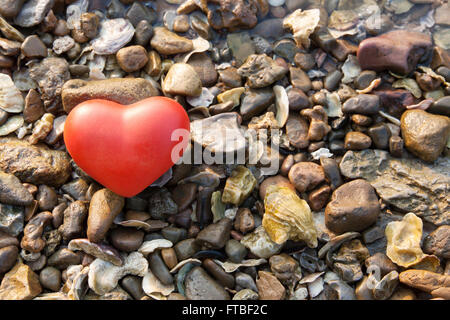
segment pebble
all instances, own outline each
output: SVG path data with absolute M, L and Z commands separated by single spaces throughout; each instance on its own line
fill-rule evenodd
M 270 267 L 272 272 L 276 277 L 279 280 L 283 283 L 289 283 L 293 282 L 295 274 L 300 264 L 293 258 L 287 254 L 284 253 L 282 254 L 272 256 L 269 260 Z
M 415 155 L 425 161 L 434 162 L 443 151 L 450 136 L 450 119 L 445 116 L 431 114 L 422 110 L 406 110 L 401 117 L 401 130 L 405 145 L 408 150 Z
M 389 152 L 390 152 L 392 156 L 401 158 L 403 153 L 404 142 L 402 138 L 398 136 L 391 136 L 389 139 Z
M 350 231 L 362 231 L 375 222 L 380 212 L 380 207 L 375 190 L 368 182 L 362 179 L 357 179 L 342 185 L 333 192 L 331 200 L 326 207 L 325 212 L 325 221 L 327 228 L 337 233 L 342 233 Z
M 232 300 L 258 300 L 259 296 L 258 295 L 255 291 L 248 289 L 243 289 L 239 291 L 234 295 Z
M 258 276 L 256 280 L 256 284 L 258 289 L 259 299 L 262 300 L 283 300 L 286 294 L 286 290 L 277 278 L 270 272 L 263 271 L 259 271 Z
M 159 252 L 154 252 L 149 255 L 148 259 L 149 263 L 149 266 L 152 272 L 162 283 L 166 285 L 170 285 L 172 284 L 174 280 L 168 269 L 167 265 L 164 262 Z
M 122 78 L 110 78 L 112 79 L 86 81 L 79 79 L 73 79 L 66 82 L 62 89 L 62 101 L 65 113 L 68 113 L 77 105 L 87 99 L 103 99 L 107 98 L 112 101 L 125 105 L 129 105 L 149 97 L 159 95 L 158 91 L 150 81 L 140 78 L 127 78 L 126 81 Z
M 153 23 L 156 18 L 156 14 L 153 8 L 147 6 L 141 3 L 133 1 L 130 7 L 125 16 L 132 24 L 135 28 L 137 26 L 140 21 L 147 21 L 151 24 Z
M 404 284 L 411 287 L 430 293 L 435 290 L 450 287 L 450 275 L 443 275 L 436 273 L 424 270 L 417 270 L 411 269 L 401 272 L 399 275 L 399 281 Z
M 141 300 L 145 295 L 145 294 L 142 288 L 142 279 L 143 278 L 132 275 L 126 275 L 121 281 L 121 285 L 125 291 L 127 291 L 133 298 L 137 300 Z
M 388 128 L 384 123 L 380 123 L 370 127 L 367 132 L 371 139 L 374 145 L 377 149 L 388 149 L 389 145 L 389 143 L 390 133 Z
M 25 264 L 18 262 L 9 272 L 5 274 L 0 286 L 0 300 L 30 300 L 32 299 L 41 293 L 42 289 L 40 284 L 38 275 L 32 271 L 30 267 Z
M 245 201 L 256 186 L 257 181 L 256 180 L 252 173 L 247 167 L 240 165 L 235 168 L 231 173 L 230 177 L 227 178 L 225 186 L 223 191 L 222 198 L 222 203 L 230 203 L 236 205 L 240 205 Z
M 46 185 L 40 185 L 38 189 L 38 193 L 36 195 L 36 200 L 38 201 L 39 207 L 42 211 L 51 211 L 58 203 L 58 198 L 57 194 L 54 189 Z
M 14 18 L 14 23 L 22 27 L 31 27 L 37 25 L 43 21 L 45 17 L 52 7 L 55 1 L 52 0 L 30 0 L 25 3 L 21 9 L 18 15 Z
M 444 226 L 440 226 L 427 236 L 425 238 L 422 246 L 425 253 L 432 254 L 445 259 L 450 259 L 450 226 L 446 225 L 442 225 Z
M 226 243 L 229 238 L 232 225 L 232 221 L 228 218 L 224 218 L 216 223 L 210 224 L 202 230 L 199 233 L 196 238 L 197 243 L 210 249 L 220 249 L 224 247 Z
M 342 109 L 343 113 L 353 113 L 366 115 L 370 115 L 377 114 L 379 110 L 380 106 L 380 99 L 377 95 L 367 94 L 360 94 L 355 97 L 349 99 L 343 104 Z
M 184 63 L 174 63 L 170 68 L 165 78 L 163 83 L 162 88 L 165 93 L 174 95 L 193 96 L 199 96 L 202 92 L 202 83 L 200 78 L 194 68 L 188 64 Z
M 25 0 L 4 0 L 0 5 L 0 14 L 5 18 L 14 18 L 20 11 L 22 7 Z
M 71 173 L 71 169 L 67 153 L 62 151 L 52 150 L 42 145 L 30 145 L 28 142 L 8 137 L 0 139 L 0 166 L 0 170 L 8 173 L 13 174 L 23 182 L 31 183 L 36 185 L 45 184 L 51 186 L 58 186 L 63 184 L 69 177 Z
M 339 83 L 343 76 L 343 73 L 338 70 L 334 70 L 325 77 L 324 82 L 324 88 L 328 90 L 329 91 L 334 91 L 338 87 Z
M 0 273 L 5 273 L 9 271 L 16 263 L 18 257 L 19 251 L 17 246 L 15 245 L 10 245 L 8 246 L 2 246 L 0 249 Z
M 335 159 L 331 158 L 320 157 L 320 163 L 322 167 L 327 180 L 329 181 L 331 186 L 332 190 L 334 190 L 341 185 L 342 185 L 343 181 L 340 171 Z
M 270 88 L 265 88 L 261 89 L 250 89 L 246 90 L 241 102 L 240 107 L 240 113 L 242 116 L 243 120 L 248 120 L 255 116 L 259 115 L 267 109 L 275 100 L 275 96 L 273 90 Z
M 389 70 L 399 74 L 408 74 L 414 69 L 421 58 L 431 50 L 432 44 L 430 36 L 423 33 L 414 32 L 403 30 L 396 30 L 374 37 L 363 40 L 359 45 L 357 55 L 360 66 L 363 70 L 367 69 L 377 71 Z
M 290 182 L 294 185 L 298 192 L 303 192 L 308 191 L 313 189 L 325 180 L 325 175 L 323 170 L 321 166 L 316 164 L 312 162 L 300 162 L 293 165 L 290 170 L 288 175 Z
M 364 70 L 355 78 L 354 83 L 356 87 L 356 88 L 361 90 L 366 88 L 370 85 L 372 81 L 376 79 L 377 75 L 375 71 L 369 70 Z
M 39 279 L 40 283 L 43 287 L 52 291 L 59 291 L 59 290 L 61 286 L 61 271 L 53 267 L 44 267 L 46 268 L 42 269 L 39 275 Z
M 89 213 L 87 223 L 87 237 L 92 242 L 99 242 L 103 240 L 112 223 L 116 216 L 120 213 L 124 206 L 125 202 L 123 197 L 119 196 L 108 189 L 102 189 L 93 194 L 89 207 Z
M 251 54 L 246 60 L 239 68 L 238 71 L 239 75 L 247 79 L 246 84 L 251 88 L 262 88 L 270 85 L 276 81 L 280 80 L 287 72 L 289 70 L 279 65 L 271 58 L 264 54 L 256 55 L 258 54 Z
M 155 27 L 154 30 L 154 34 L 152 38 L 150 43 L 153 48 L 161 54 L 166 55 L 170 55 L 192 51 L 194 49 L 192 41 L 186 38 L 180 36 L 170 31 L 164 27 Z
M 128 252 L 132 252 L 137 250 L 141 245 L 143 241 L 144 237 L 144 232 L 139 230 L 135 230 L 134 228 L 116 228 L 111 231 L 110 236 L 112 245 L 116 248 L 121 251 Z
M 185 281 L 186 293 L 186 297 L 190 300 L 230 300 L 230 296 L 226 290 L 223 287 L 207 274 L 207 272 L 202 268 L 197 266 L 192 269 L 187 275 Z
M 365 262 L 366 269 L 369 268 L 373 269 L 374 267 L 378 267 L 380 274 L 379 273 L 380 279 L 389 273 L 393 271 L 397 271 L 397 267 L 385 254 L 381 252 L 377 252 L 371 256 L 366 259 Z
M 237 211 L 235 218 L 234 225 L 234 229 L 235 229 L 243 234 L 245 234 L 251 231 L 255 228 L 255 221 L 253 216 L 251 212 L 248 208 L 239 208 Z
M 211 259 L 207 258 L 203 261 L 202 265 L 219 283 L 225 287 L 229 288 L 234 288 L 235 284 L 235 278 L 230 274 L 225 272 L 225 270 Z
M 181 261 L 185 260 L 191 257 L 198 251 L 201 249 L 200 245 L 197 243 L 196 239 L 191 238 L 189 239 L 183 240 L 174 245 L 174 249 L 176 253 L 178 260 Z
M 238 286 L 242 288 L 251 290 L 255 292 L 258 292 L 255 281 L 249 274 L 238 271 L 238 272 L 235 273 L 235 279 L 236 287 Z
M 172 248 L 165 248 L 161 250 L 161 256 L 164 262 L 169 269 L 171 269 L 177 265 L 178 261 L 176 253 L 174 249 Z
M 277 253 L 282 249 L 282 245 L 273 242 L 265 230 L 263 226 L 259 226 L 253 232 L 246 235 L 241 241 L 242 244 L 250 250 L 250 252 L 258 257 L 266 259 Z
M 332 191 L 329 185 L 323 185 L 323 186 L 319 188 L 314 190 L 309 194 L 308 198 L 308 202 L 310 206 L 310 208 L 314 211 L 320 211 L 327 204 Z
M 189 17 L 186 15 L 177 15 L 174 20 L 173 23 L 173 30 L 176 32 L 183 33 L 188 31 L 190 27 L 189 21 Z
M 0 202 L 6 204 L 24 206 L 32 204 L 33 200 L 33 196 L 31 194 L 22 184 L 19 179 L 12 174 L 5 173 L 0 170 Z
M 31 35 L 26 38 L 22 43 L 21 47 L 21 51 L 23 55 L 29 58 L 40 58 L 47 57 L 47 49 L 45 45 L 38 36 L 34 35 Z
M 450 117 L 450 96 L 446 96 L 439 99 L 432 104 L 426 111 L 435 114 L 443 115 L 449 117 Z
M 146 46 L 150 41 L 153 35 L 153 29 L 150 23 L 146 20 L 142 20 L 136 25 L 135 34 L 135 39 L 137 44 L 142 46 Z
M 124 71 L 129 73 L 137 71 L 144 67 L 148 63 L 148 58 L 146 49 L 142 46 L 138 45 L 128 46 L 121 49 L 116 53 L 117 62 Z
M 34 122 L 40 118 L 42 117 L 42 116 L 45 112 L 41 98 L 37 91 L 33 89 L 30 89 L 25 99 L 25 104 L 23 112 L 24 120 L 25 122 L 30 123 Z
M 239 263 L 244 259 L 247 254 L 247 250 L 244 245 L 243 245 L 238 241 L 234 239 L 229 239 L 231 240 L 228 240 L 225 246 L 225 251 L 230 260 L 231 261 L 235 263 Z
M 172 242 L 172 243 L 176 243 L 181 240 L 184 240 L 186 237 L 186 230 L 181 228 L 171 227 L 167 227 L 161 230 L 161 232 L 164 238 Z
M 290 77 L 290 81 L 293 87 L 301 90 L 304 92 L 308 92 L 312 87 L 312 83 L 306 72 L 299 68 L 294 67 L 290 66 L 292 67 L 289 67 Z
M 196 72 L 200 78 L 203 87 L 211 87 L 217 82 L 218 74 L 215 68 L 215 66 L 211 58 L 204 52 L 199 52 L 201 53 L 196 53 L 192 54 L 188 61 L 188 63 Z
M 371 138 L 365 134 L 357 131 L 351 131 L 346 134 L 344 144 L 345 144 L 345 148 L 349 150 L 362 150 L 367 149 L 371 146 L 372 142 Z
M 307 95 L 301 90 L 297 88 L 291 87 L 287 92 L 289 103 L 289 109 L 293 111 L 296 111 L 311 107 L 311 103 L 309 100 Z
M 300 116 L 301 115 L 290 114 L 286 123 L 286 134 L 290 144 L 296 148 L 303 149 L 309 146 L 309 142 L 308 137 L 309 125 L 305 118 Z

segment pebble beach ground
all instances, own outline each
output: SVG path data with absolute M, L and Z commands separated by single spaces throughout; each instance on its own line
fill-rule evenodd
M 0 300 L 382 300 L 450 300 L 450 3 L 442 0 L 165 0 L 144 1 L 118 0 L 1 0 L 0 5 Z M 244 161 L 228 163 L 183 163 L 175 165 L 157 181 L 133 198 L 122 197 L 101 185 L 76 165 L 65 148 L 63 137 L 66 117 L 77 104 L 90 99 L 107 99 L 126 105 L 161 94 L 183 105 L 191 122 L 190 145 L 217 154 L 245 153 Z M 249 148 L 260 145 L 246 135 L 248 129 L 269 143 L 257 147 L 255 163 L 248 159 Z M 267 163 L 276 164 L 269 172 Z

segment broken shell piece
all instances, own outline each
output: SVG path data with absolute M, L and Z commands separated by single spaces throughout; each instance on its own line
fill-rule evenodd
M 35 144 L 40 140 L 44 140 L 47 136 L 51 131 L 53 127 L 54 115 L 50 113 L 45 113 L 35 124 L 31 135 L 28 140 L 31 144 Z
M 375 79 L 369 84 L 369 86 L 361 90 L 356 90 L 357 93 L 361 94 L 365 94 L 369 93 L 374 89 L 379 86 L 380 82 L 381 84 L 381 79 L 379 78 Z
M 23 126 L 24 122 L 24 118 L 20 115 L 16 115 L 9 118 L 7 120 L 4 124 L 0 126 L 0 136 L 5 136 L 15 131 Z
M 409 105 L 405 107 L 408 109 L 414 109 L 425 110 L 427 109 L 433 104 L 434 100 L 430 98 L 429 99 L 425 99 L 416 104 L 412 105 Z
M 269 185 L 267 189 L 264 201 L 265 207 L 265 213 L 263 217 L 262 225 L 272 240 L 276 243 L 281 244 L 290 239 L 296 241 L 305 241 L 309 247 L 315 248 L 318 244 L 317 237 L 318 233 L 315 226 L 310 208 L 305 200 L 301 199 L 297 196 L 296 192 L 289 188 L 283 186 Z
M 211 46 L 211 43 L 201 37 L 192 40 L 192 44 L 194 49 L 191 51 L 182 55 L 175 57 L 175 62 L 180 62 L 187 63 L 192 55 L 195 53 L 199 53 L 204 52 L 209 50 Z
M 225 213 L 226 205 L 222 202 L 221 197 L 222 199 L 222 195 L 221 191 L 216 191 L 212 193 L 211 198 L 211 211 L 213 214 L 213 223 L 215 223 L 225 217 Z
M 23 111 L 24 105 L 24 99 L 21 93 L 15 85 L 10 76 L 4 73 L 0 73 L 0 108 L 7 112 L 12 113 L 19 113 Z
M 419 86 L 415 80 L 410 78 L 404 78 L 396 81 L 392 84 L 393 89 L 394 88 L 404 88 L 411 92 L 415 98 L 419 98 L 422 96 L 422 92 Z
M 87 292 L 89 288 L 88 283 L 89 266 L 86 266 L 78 273 L 74 276 L 70 289 L 67 294 L 67 297 L 74 300 L 82 300 L 84 296 Z
M 92 47 L 95 53 L 100 55 L 115 54 L 118 50 L 124 46 L 133 38 L 135 30 L 133 26 L 130 21 L 122 18 L 117 19 L 105 20 L 101 23 L 100 31 L 98 37 L 91 42 Z
M 422 228 L 423 224 L 421 219 L 417 217 L 414 213 L 407 213 L 401 221 L 395 221 L 391 222 L 386 226 L 385 233 L 387 240 L 387 244 L 386 255 L 397 265 L 407 268 L 417 263 L 423 258 L 424 254 L 420 246 L 420 243 L 422 235 Z
M 361 68 L 357 59 L 356 56 L 352 55 L 348 55 L 347 59 L 346 60 L 342 66 L 341 69 L 344 75 L 342 79 L 342 83 L 347 84 L 353 82 L 358 76 L 361 72 Z
M 148 262 L 140 252 L 131 252 L 128 256 L 124 255 L 124 264 L 121 266 L 116 266 L 109 262 L 97 258 L 90 264 L 89 277 L 89 287 L 97 294 L 101 295 L 111 291 L 117 286 L 119 280 L 127 274 L 131 274 L 143 277 L 148 269 Z
M 152 240 L 143 242 L 138 251 L 139 252 L 146 256 L 158 249 L 170 248 L 174 245 L 171 241 L 164 239 L 154 239 L 156 240 Z
M 225 272 L 230 273 L 232 273 L 241 267 L 254 267 L 265 263 L 268 261 L 265 259 L 253 259 L 243 260 L 239 263 L 234 263 L 229 261 L 223 262 L 219 260 L 215 259 L 214 261 L 218 264 L 223 268 Z
M 184 266 L 188 264 L 192 264 L 193 266 L 197 265 L 201 265 L 202 261 L 198 259 L 192 258 L 191 258 L 181 261 L 175 266 L 170 270 L 170 273 L 175 273 L 179 270 Z
M 326 95 L 326 112 L 328 117 L 341 117 L 343 114 L 341 101 L 339 95 L 335 92 L 330 93 L 327 90 Z
M 112 247 L 108 245 L 104 244 L 99 244 L 91 242 L 87 239 L 74 239 L 69 242 L 68 246 L 69 250 L 75 251 L 80 250 L 97 258 L 104 260 L 118 266 L 124 265 L 122 259 L 118 251 Z
M 273 87 L 273 90 L 275 95 L 276 114 L 276 119 L 280 128 L 281 128 L 285 125 L 289 115 L 289 102 L 288 97 L 286 91 L 282 86 L 277 85 Z
M 298 9 L 283 20 L 283 28 L 290 28 L 293 34 L 296 44 L 300 47 L 309 48 L 310 44 L 309 36 L 315 31 L 319 24 L 320 18 L 320 9 L 314 9 L 302 11 L 302 9 Z
M 211 105 L 215 97 L 214 96 L 209 90 L 209 89 L 204 87 L 202 88 L 202 92 L 199 97 L 192 96 L 188 96 L 187 95 L 186 100 L 191 106 L 196 107 L 201 107 L 199 106 L 207 107 Z
M 222 93 L 220 93 L 217 97 L 217 101 L 220 103 L 225 103 L 229 101 L 233 102 L 233 108 L 239 105 L 240 103 L 240 98 L 243 93 L 244 93 L 245 89 L 244 87 L 238 87 L 226 91 Z
M 339 248 L 344 242 L 351 240 L 361 235 L 357 232 L 348 232 L 335 237 L 334 237 L 326 244 L 319 250 L 318 255 L 319 259 L 322 259 L 329 251 L 333 252 Z
M 441 273 L 440 259 L 437 256 L 433 255 L 424 255 L 422 259 L 415 264 L 410 266 L 411 269 L 427 270 L 428 271 L 437 273 Z
M 31 89 L 35 89 L 38 87 L 36 82 L 30 77 L 28 68 L 21 68 L 21 69 L 14 71 L 12 77 L 14 83 L 17 88 L 21 91 L 28 91 Z
M 250 194 L 256 186 L 257 181 L 249 169 L 245 166 L 239 165 L 232 171 L 231 175 L 227 180 L 223 191 L 222 200 L 223 203 L 228 203 L 233 204 L 239 206 Z
M 149 296 L 156 299 L 159 296 L 156 294 L 160 294 L 164 296 L 167 296 L 175 290 L 175 288 L 174 284 L 166 285 L 161 282 L 149 269 L 146 274 L 144 276 L 142 282 L 142 287 L 144 292 Z
M 314 282 L 324 274 L 324 272 L 319 272 L 317 273 L 313 273 L 306 276 L 299 281 L 299 284 L 308 284 Z
M 323 291 L 324 287 L 324 283 L 323 278 L 320 277 L 315 280 L 314 281 L 307 284 L 309 294 L 311 298 L 313 298 L 317 296 Z

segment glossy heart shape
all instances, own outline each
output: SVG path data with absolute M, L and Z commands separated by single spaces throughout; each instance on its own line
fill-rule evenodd
M 127 197 L 132 197 L 142 191 L 168 170 L 181 156 L 189 141 L 185 135 L 172 135 L 176 132 L 185 132 L 188 136 L 190 125 L 188 116 L 183 107 L 174 100 L 164 97 L 151 97 L 130 105 L 122 105 L 111 101 L 98 99 L 86 101 L 76 106 L 69 114 L 65 122 L 64 137 L 66 147 L 76 164 L 94 179 L 117 194 Z

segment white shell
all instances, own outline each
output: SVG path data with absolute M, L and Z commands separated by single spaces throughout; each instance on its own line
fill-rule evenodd
M 276 119 L 280 128 L 282 128 L 285 124 L 288 118 L 289 114 L 289 102 L 288 97 L 286 91 L 282 86 L 277 85 L 272 88 L 274 89 L 273 90 L 275 95 L 276 104 L 275 102 L 276 108 Z
M 124 264 L 121 266 L 116 266 L 109 262 L 97 258 L 90 264 L 89 277 L 89 287 L 96 293 L 100 295 L 104 294 L 114 289 L 117 285 L 119 280 L 127 274 L 131 274 L 139 276 L 144 276 L 148 270 L 148 262 L 140 252 L 133 252 L 124 258 Z
M 211 45 L 209 41 L 206 40 L 201 37 L 197 37 L 197 38 L 192 40 L 193 48 L 195 48 L 191 51 L 182 55 L 178 56 L 176 56 L 174 60 L 177 62 L 182 62 L 187 63 L 192 54 L 197 53 L 204 52 L 210 49 Z
M 344 75 L 342 79 L 342 82 L 346 84 L 349 83 L 353 82 L 358 76 L 361 72 L 361 68 L 357 59 L 355 55 L 349 55 L 344 63 L 341 68 L 342 71 Z
M 235 263 L 228 261 L 224 262 L 215 259 L 214 261 L 220 265 L 227 273 L 231 273 L 235 271 L 240 267 L 251 267 L 260 265 L 265 263 L 268 261 L 265 259 L 253 259 L 243 260 L 243 261 L 239 263 Z
M 0 136 L 5 136 L 15 131 L 20 128 L 24 124 L 24 120 L 22 116 L 21 115 L 17 115 L 9 118 L 8 119 L 4 124 L 0 126 Z
M 343 115 L 342 108 L 342 106 L 339 95 L 335 92 L 329 93 L 331 92 L 326 92 L 326 99 L 327 107 L 325 110 L 329 118 L 330 117 L 339 117 Z
M 191 105 L 191 106 L 196 107 L 202 106 L 207 107 L 211 105 L 214 99 L 214 95 L 210 92 L 208 88 L 203 87 L 202 89 L 202 93 L 197 97 L 192 97 L 190 96 L 186 97 L 187 102 Z
M 201 265 L 202 261 L 198 259 L 193 258 L 189 258 L 189 259 L 184 260 L 180 262 L 170 270 L 170 273 L 174 273 L 178 271 L 185 265 L 189 263 L 192 263 L 196 265 Z
M 164 295 L 162 296 L 167 296 L 175 290 L 175 288 L 174 284 L 168 285 L 163 284 L 149 269 L 146 274 L 144 276 L 142 282 L 142 286 L 143 290 L 147 295 L 152 296 L 152 294 L 157 293 Z
M 323 291 L 324 287 L 324 282 L 322 278 L 317 278 L 316 280 L 310 283 L 308 283 L 308 289 L 310 297 L 313 298 L 317 296 Z
M 91 42 L 92 47 L 95 53 L 101 55 L 114 54 L 120 49 L 124 46 L 133 38 L 135 30 L 133 26 L 129 21 L 122 18 L 117 19 L 105 20 L 101 23 L 100 31 L 98 37 Z
M 311 153 L 312 156 L 314 160 L 318 160 L 322 157 L 329 158 L 333 156 L 332 152 L 331 154 L 330 151 L 330 150 L 326 148 L 319 148 L 319 149 Z
M 171 248 L 173 245 L 171 241 L 164 239 L 154 239 L 156 240 L 145 241 L 138 250 L 138 252 L 142 253 L 145 257 L 146 256 L 151 253 L 158 249 L 169 248 Z
M 7 112 L 12 113 L 19 113 L 23 111 L 24 105 L 24 101 L 23 97 L 21 93 L 15 85 L 10 76 L 5 74 L 0 74 L 0 108 Z

